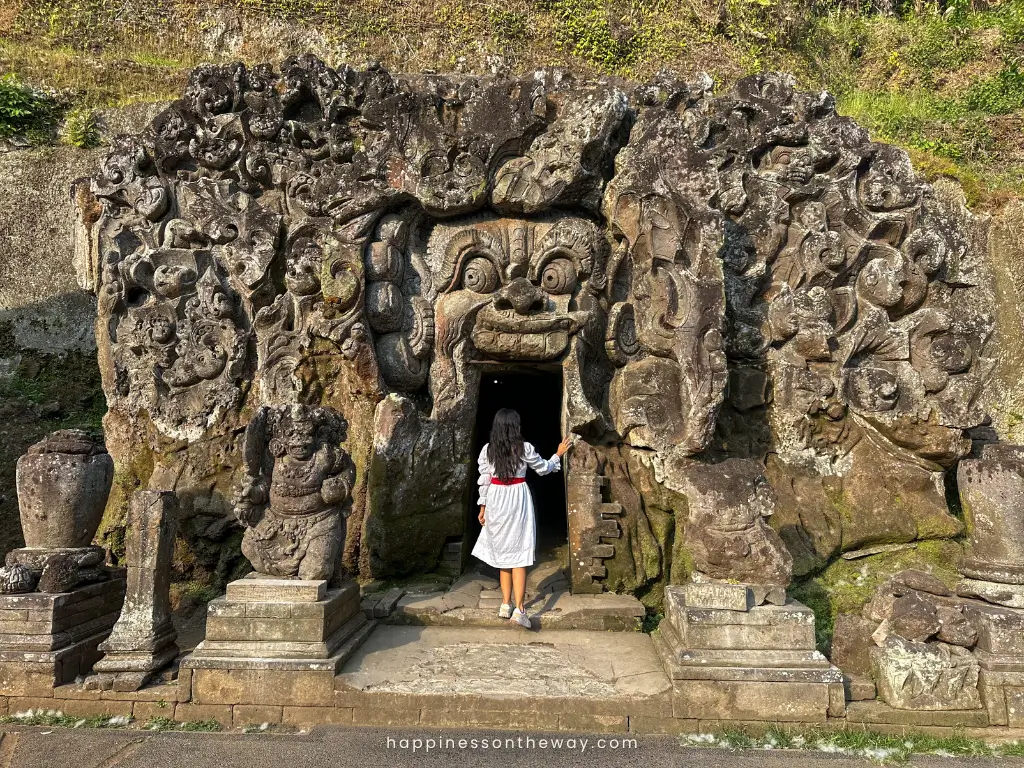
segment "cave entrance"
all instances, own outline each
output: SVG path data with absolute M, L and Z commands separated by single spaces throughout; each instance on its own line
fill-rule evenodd
M 524 441 L 532 443 L 541 455 L 548 459 L 554 453 L 560 441 L 563 403 L 562 372 L 560 366 L 541 367 L 504 365 L 486 365 L 481 372 L 480 389 L 474 436 L 471 498 L 466 529 L 467 553 L 472 550 L 480 531 L 476 491 L 477 472 L 475 462 L 480 450 L 488 442 L 491 425 L 495 414 L 500 408 L 512 408 L 520 413 Z M 528 469 L 527 482 L 533 496 L 536 511 L 537 535 L 536 567 L 555 563 L 560 568 L 568 565 L 568 529 L 564 472 L 558 472 L 541 477 Z M 480 563 L 469 556 L 472 565 Z

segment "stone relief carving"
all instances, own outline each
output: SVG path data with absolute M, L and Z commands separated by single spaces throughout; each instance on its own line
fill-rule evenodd
M 520 77 L 393 76 L 381 67 L 333 69 L 305 55 L 271 67 L 206 66 L 196 69 L 185 92 L 138 138 L 121 140 L 92 185 L 103 206 L 95 250 L 100 273 L 100 355 L 113 415 L 142 419 L 159 463 L 210 465 L 220 487 L 241 483 L 242 516 L 271 504 L 246 535 L 246 552 L 259 569 L 324 573 L 338 552 L 341 527 L 328 522 L 307 559 L 288 557 L 284 518 L 301 510 L 332 519 L 350 492 L 355 512 L 343 549 L 346 567 L 374 577 L 433 567 L 447 541 L 464 534 L 471 480 L 468 467 L 482 368 L 498 365 L 542 366 L 563 373 L 565 428 L 580 435 L 593 457 L 569 462 L 587 496 L 587 576 L 628 590 L 688 578 L 685 553 L 706 576 L 780 586 L 821 566 L 838 551 L 876 542 L 958 534 L 941 489 L 943 474 L 970 447 L 964 431 L 983 422 L 977 394 L 988 374 L 986 294 L 965 211 L 915 178 L 905 153 L 877 143 L 836 111 L 829 95 L 798 93 L 783 75 L 748 77 L 727 94 L 712 96 L 709 80 L 689 84 L 665 79 L 632 88 L 579 82 L 560 70 Z M 723 508 L 758 512 L 729 522 L 707 513 L 702 484 L 723 489 Z M 303 474 L 301 494 L 274 499 L 274 484 L 292 467 Z M 345 441 L 361 483 L 347 475 L 333 411 L 353 425 Z M 271 460 L 260 440 L 287 446 L 291 429 L 298 453 Z M 226 441 L 248 421 L 244 461 Z M 737 539 L 736 556 L 715 565 L 722 538 Z M 123 451 L 142 439 L 126 434 Z

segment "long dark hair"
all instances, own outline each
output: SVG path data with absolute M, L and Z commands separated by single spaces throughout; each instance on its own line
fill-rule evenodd
M 487 454 L 489 462 L 494 466 L 497 478 L 506 479 L 514 478 L 517 474 L 524 456 L 524 447 L 521 431 L 520 416 L 516 410 L 505 408 L 498 410 L 493 420 Z

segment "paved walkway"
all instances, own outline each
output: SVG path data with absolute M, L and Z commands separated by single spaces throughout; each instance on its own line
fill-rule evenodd
M 680 747 L 675 739 L 664 737 L 638 737 L 634 743 L 613 746 L 608 740 L 623 737 L 550 734 L 548 740 L 562 739 L 559 747 L 539 744 L 544 734 L 529 734 L 538 741 L 531 746 L 525 733 L 463 730 L 437 731 L 394 729 L 325 728 L 298 735 L 181 733 L 151 733 L 136 731 L 74 730 L 8 727 L 0 744 L 0 768 L 214 768 L 436 768 L 513 768 L 517 766 L 564 768 L 571 766 L 636 768 L 869 768 L 871 764 L 864 760 L 810 752 L 731 751 Z M 921 756 L 910 762 L 919 768 L 1022 768 L 1024 759 L 996 758 L 972 759 Z M 428 739 L 454 738 L 453 746 L 428 747 Z M 485 739 L 492 744 L 485 750 L 479 744 Z M 466 739 L 466 746 L 460 749 L 459 740 Z
M 605 700 L 653 696 L 669 690 L 670 684 L 648 634 L 629 632 L 553 631 L 532 632 L 524 630 L 399 626 L 379 626 L 342 670 L 336 682 L 363 691 L 434 694 L 446 693 L 520 697 L 580 697 Z
M 385 592 L 364 594 L 363 609 L 366 614 L 389 623 L 457 627 L 482 627 L 509 628 L 509 623 L 496 615 L 503 599 L 496 579 L 477 570 L 470 570 L 445 589 L 438 589 L 437 582 L 393 588 Z M 544 561 L 531 568 L 527 575 L 526 608 L 536 628 L 564 630 L 635 631 L 640 630 L 645 608 L 635 597 L 610 593 L 590 594 L 571 594 L 564 568 L 556 561 Z

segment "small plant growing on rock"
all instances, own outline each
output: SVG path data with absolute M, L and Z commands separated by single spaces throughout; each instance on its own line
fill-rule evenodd
M 98 147 L 100 143 L 100 136 L 96 114 L 92 109 L 81 107 L 70 110 L 66 115 L 64 124 L 61 134 L 62 141 L 69 145 L 83 149 Z

